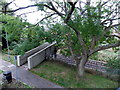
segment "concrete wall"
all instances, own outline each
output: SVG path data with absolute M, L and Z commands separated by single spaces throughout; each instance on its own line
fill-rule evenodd
M 25 56 L 18 55 L 17 58 L 17 62 L 18 66 L 20 66 L 27 62 L 27 58 L 37 52 L 41 50 L 51 44 L 47 43 L 46 43 L 44 44 L 39 46 L 28 51 L 23 55 Z
M 34 54 L 29 57 L 28 58 L 28 69 L 30 69 L 36 66 L 42 62 L 43 60 L 47 59 L 53 54 L 55 46 L 53 46 L 57 43 L 55 42 L 53 42 L 53 43 L 49 45 L 43 49 L 38 52 Z

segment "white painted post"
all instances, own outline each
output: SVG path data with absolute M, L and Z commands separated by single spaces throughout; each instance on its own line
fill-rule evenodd
M 17 58 L 17 65 L 20 66 L 20 55 L 18 55 Z

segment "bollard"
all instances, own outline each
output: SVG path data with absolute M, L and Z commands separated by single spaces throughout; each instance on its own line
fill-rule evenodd
M 8 83 L 11 83 L 12 81 L 12 75 L 10 71 L 5 71 L 7 72 L 3 72 L 3 77 L 6 81 L 7 80 Z

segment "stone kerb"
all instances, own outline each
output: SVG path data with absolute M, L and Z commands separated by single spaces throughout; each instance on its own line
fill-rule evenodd
M 20 66 L 27 62 L 27 58 L 37 52 L 49 45 L 51 44 L 47 43 L 49 42 L 45 43 L 44 44 L 30 50 L 25 53 L 24 56 L 18 55 L 17 58 L 17 65 Z
M 54 46 L 55 48 L 54 44 L 55 46 L 56 42 L 53 42 L 53 43 L 43 49 L 38 52 L 34 54 L 29 57 L 28 58 L 28 69 L 30 69 L 36 66 L 42 62 L 44 60 L 49 58 L 51 54 L 52 56 L 54 52 Z

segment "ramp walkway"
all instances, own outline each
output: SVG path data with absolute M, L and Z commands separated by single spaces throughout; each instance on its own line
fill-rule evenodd
M 51 43 L 44 43 L 44 44 L 32 49 L 33 50 L 28 51 L 23 55 L 18 55 L 17 58 L 17 64 L 18 66 L 22 66 L 22 65 L 26 64 L 28 69 L 31 69 L 39 64 L 43 61 L 53 56 L 54 55 L 55 47 L 56 42 L 52 42 L 54 43 L 49 44 Z

